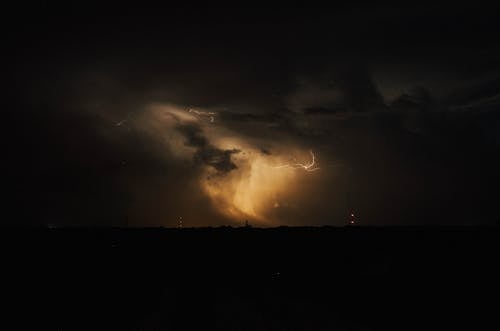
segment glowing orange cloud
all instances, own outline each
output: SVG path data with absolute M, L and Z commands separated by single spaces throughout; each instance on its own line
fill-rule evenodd
M 283 156 L 284 154 L 291 155 L 303 155 L 303 151 L 289 144 L 281 145 L 276 142 L 275 147 L 276 154 L 265 154 L 251 141 L 228 128 L 220 127 L 216 124 L 212 125 L 214 112 L 202 110 L 184 109 L 170 105 L 155 104 L 151 106 L 149 114 L 144 121 L 144 126 L 153 133 L 161 135 L 173 155 L 183 159 L 188 159 L 193 157 L 194 150 L 185 144 L 184 138 L 174 129 L 180 123 L 196 123 L 213 146 L 225 150 L 240 150 L 241 152 L 232 156 L 232 161 L 238 168 L 223 174 L 209 165 L 201 165 L 201 171 L 199 181 L 201 189 L 210 199 L 217 210 L 222 214 L 238 222 L 248 218 L 263 225 L 273 224 L 275 212 L 287 204 L 287 198 L 303 193 L 298 184 L 298 177 L 302 172 L 297 169 L 310 173 L 319 170 L 315 154 L 309 150 L 311 161 L 302 163 L 293 158 Z M 210 117 L 210 122 L 202 121 L 200 117 Z
M 297 176 L 301 176 L 297 169 L 302 169 L 307 172 L 313 172 L 319 170 L 314 153 L 310 151 L 312 159 L 310 163 L 293 163 L 275 167 L 275 163 L 283 163 L 284 157 L 277 155 L 267 155 L 235 138 L 221 138 L 218 143 L 224 148 L 237 148 L 246 152 L 235 157 L 234 161 L 239 168 L 223 177 L 219 177 L 207 168 L 208 175 L 200 181 L 202 187 L 219 211 L 229 217 L 240 220 L 244 218 L 249 218 L 264 224 L 270 224 L 274 221 L 271 214 L 284 203 L 280 200 L 302 192 L 297 185 Z M 292 148 L 287 148 L 292 151 Z

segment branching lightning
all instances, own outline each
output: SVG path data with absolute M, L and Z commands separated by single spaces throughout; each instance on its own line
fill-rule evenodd
M 118 121 L 112 121 L 114 122 L 114 126 L 118 127 L 125 126 L 126 123 L 129 122 L 130 117 L 130 113 L 128 113 L 126 117 L 127 118 L 122 119 Z
M 115 123 L 115 127 L 116 126 L 118 127 L 123 125 L 127 120 L 128 119 L 124 119 L 122 120 L 121 120 Z
M 211 123 L 213 123 L 216 115 L 217 115 L 216 112 L 213 112 L 199 111 L 192 108 L 189 108 L 188 111 L 189 113 L 193 113 L 196 115 L 200 116 L 204 116 L 209 117 Z
M 316 164 L 315 154 L 310 149 L 311 158 L 311 162 L 306 164 L 302 163 L 286 164 L 278 166 L 272 167 L 277 169 L 282 168 L 303 169 L 307 172 L 312 172 L 316 171 L 320 169 Z

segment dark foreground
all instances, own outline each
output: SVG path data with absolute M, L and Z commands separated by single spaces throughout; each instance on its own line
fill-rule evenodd
M 474 330 L 498 330 L 498 258 L 499 234 L 498 227 L 440 228 L 361 228 L 191 229 L 174 230 L 158 229 L 5 229 L 1 231 L 3 299 L 6 304 L 1 329 L 98 330 L 429 330 L 451 330 L 459 327 Z

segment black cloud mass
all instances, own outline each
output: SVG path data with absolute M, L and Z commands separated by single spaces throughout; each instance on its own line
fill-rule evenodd
M 194 160 L 210 166 L 212 167 L 222 174 L 229 172 L 237 168 L 237 167 L 232 161 L 230 155 L 241 152 L 237 149 L 223 150 L 215 147 L 208 142 L 207 138 L 203 136 L 202 130 L 198 126 L 192 125 L 180 125 L 176 128 L 186 137 L 186 145 L 197 148 L 194 154 Z
M 238 224 L 244 220 L 223 216 L 199 186 L 203 166 L 212 169 L 221 177 L 242 171 L 236 158 L 253 154 L 243 146 L 221 147 L 207 128 L 231 133 L 255 148 L 261 158 L 288 157 L 289 150 L 314 150 L 321 170 L 301 177 L 295 186 L 303 189 L 284 203 L 274 203 L 275 225 L 344 225 L 348 211 L 355 209 L 363 225 L 406 224 L 477 224 L 498 222 L 496 206 L 500 181 L 500 47 L 497 41 L 500 26 L 493 10 L 477 6 L 410 6 L 340 5 L 330 9 L 234 8 L 171 8 L 153 11 L 133 8 L 109 15 L 67 7 L 67 16 L 38 15 L 39 7 L 27 13 L 10 7 L 12 20 L 3 22 L 5 76 L 3 122 L 4 211 L 10 215 L 1 221 L 13 225 L 53 224 L 70 225 L 174 226 L 181 215 L 188 226 Z M 156 131 L 149 128 L 163 124 L 147 113 L 151 103 L 177 105 L 179 109 L 203 109 L 216 113 L 214 118 L 199 116 L 191 121 L 176 120 L 175 125 Z M 178 157 L 180 147 L 172 143 L 180 135 L 181 146 L 191 151 L 188 158 Z

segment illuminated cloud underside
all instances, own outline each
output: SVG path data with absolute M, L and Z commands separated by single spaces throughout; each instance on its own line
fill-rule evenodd
M 200 164 L 199 185 L 203 192 L 208 196 L 219 213 L 238 222 L 245 218 L 264 224 L 273 224 L 273 211 L 285 205 L 288 197 L 301 193 L 296 184 L 297 178 L 319 170 L 317 159 L 313 151 L 305 151 L 295 146 L 274 146 L 282 152 L 278 154 L 264 153 L 249 140 L 235 132 L 218 125 L 215 112 L 182 108 L 170 105 L 155 104 L 150 106 L 142 125 L 155 134 L 164 134 L 169 131 L 169 136 L 162 137 L 176 158 L 193 159 Z

